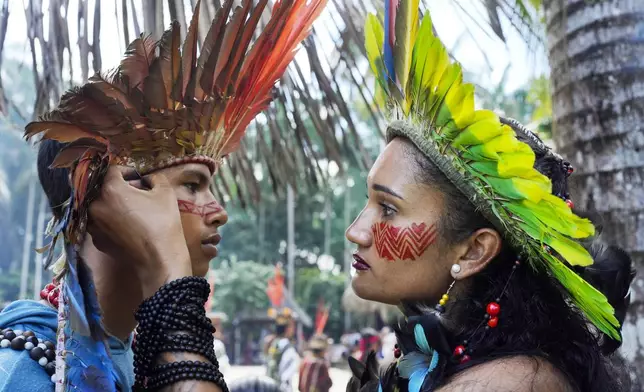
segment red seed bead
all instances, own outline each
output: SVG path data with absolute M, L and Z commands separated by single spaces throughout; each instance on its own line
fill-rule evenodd
M 395 348 L 394 351 L 394 357 L 396 358 L 400 358 L 402 354 L 400 349 L 399 348 Z
M 574 209 L 574 202 L 572 200 L 568 199 L 566 200 L 566 204 L 567 204 L 569 208 Z
M 489 315 L 493 317 L 498 315 L 500 312 L 501 308 L 499 304 L 495 302 L 490 302 L 487 306 L 486 311 Z
M 465 353 L 465 347 L 462 345 L 458 345 L 454 350 L 453 354 L 455 357 L 459 357 Z
M 56 291 L 51 291 L 48 296 L 47 299 L 50 303 L 53 303 L 54 300 L 58 300 L 58 292 Z
M 467 355 L 463 355 L 460 360 L 460 364 L 463 364 L 467 362 L 471 359 L 469 355 L 465 354 Z
M 497 327 L 498 323 L 498 319 L 497 317 L 493 317 L 489 319 L 487 325 L 491 328 L 493 328 Z
M 49 302 L 56 308 L 60 307 L 59 306 L 59 301 L 58 297 L 56 297 L 54 298 Z
M 57 287 L 54 284 L 50 283 L 45 286 L 45 290 L 50 291 L 51 291 L 55 288 Z
M 40 298 L 44 300 L 47 300 L 49 293 L 49 291 L 45 289 L 44 289 L 40 291 Z

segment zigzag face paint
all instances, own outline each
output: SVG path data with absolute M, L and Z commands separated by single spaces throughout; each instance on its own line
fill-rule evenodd
M 198 205 L 192 202 L 184 200 L 178 200 L 179 211 L 182 213 L 187 213 L 196 215 L 204 217 L 211 214 L 221 212 L 223 209 L 220 204 L 216 201 L 211 202 L 204 205 Z
M 401 260 L 415 260 L 420 257 L 429 246 L 434 243 L 436 236 L 436 229 L 435 225 L 420 224 L 414 223 L 407 227 L 394 226 L 384 222 L 373 224 L 372 229 L 374 237 L 374 243 L 379 256 L 390 261 Z

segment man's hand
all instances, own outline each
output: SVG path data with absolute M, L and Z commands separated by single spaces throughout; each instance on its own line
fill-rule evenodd
M 123 177 L 131 177 L 134 172 L 131 168 L 112 166 L 107 172 L 99 197 L 90 204 L 88 230 L 96 247 L 101 251 L 117 259 L 126 260 L 133 263 L 141 282 L 144 298 L 151 296 L 161 285 L 172 280 L 192 274 L 189 254 L 184 238 L 176 196 L 163 174 L 150 174 L 141 181 L 126 181 Z

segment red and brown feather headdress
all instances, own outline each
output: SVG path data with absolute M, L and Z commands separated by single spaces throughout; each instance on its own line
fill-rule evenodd
M 29 139 L 37 135 L 68 144 L 56 158 L 52 166 L 71 168 L 73 175 L 73 205 L 67 233 L 73 242 L 86 218 L 87 205 L 100 186 L 103 176 L 109 165 L 116 164 L 131 166 L 142 174 L 181 163 L 197 161 L 209 165 L 213 174 L 221 159 L 237 149 L 248 125 L 272 100 L 271 90 L 295 55 L 295 48 L 308 34 L 312 25 L 328 0 L 277 0 L 272 9 L 271 18 L 251 46 L 251 42 L 268 0 L 260 0 L 254 8 L 251 0 L 245 0 L 231 12 L 234 0 L 227 0 L 217 13 L 203 43 L 198 44 L 198 25 L 200 4 L 198 0 L 184 43 L 181 49 L 179 24 L 175 21 L 158 42 L 147 36 L 141 36 L 129 45 L 119 66 L 112 71 L 91 77 L 87 83 L 64 94 L 57 108 L 26 126 L 25 138 Z

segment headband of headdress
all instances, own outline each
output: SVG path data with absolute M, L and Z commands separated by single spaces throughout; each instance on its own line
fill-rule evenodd
M 65 353 L 65 360 L 57 359 L 57 389 L 114 391 L 114 371 L 106 344 L 97 299 L 89 270 L 77 256 L 85 231 L 89 203 L 97 195 L 108 167 L 115 164 L 133 167 L 142 174 L 181 163 L 198 162 L 207 164 L 214 173 L 220 160 L 237 149 L 248 125 L 272 100 L 271 90 L 295 55 L 295 48 L 308 34 L 312 24 L 326 4 L 326 0 L 276 0 L 272 8 L 271 18 L 251 45 L 256 29 L 268 0 L 260 0 L 254 8 L 252 0 L 245 0 L 231 12 L 234 0 L 227 0 L 218 11 L 203 42 L 198 42 L 199 0 L 195 8 L 185 41 L 181 45 L 179 24 L 175 21 L 157 43 L 148 36 L 141 36 L 130 44 L 120 65 L 110 72 L 93 76 L 87 83 L 64 94 L 57 108 L 26 126 L 26 139 L 39 135 L 44 139 L 52 139 L 67 144 L 51 165 L 55 168 L 69 168 L 72 174 L 73 190 L 64 218 L 52 225 L 53 242 L 50 249 L 54 250 L 56 238 L 64 237 L 66 258 L 61 275 L 62 281 L 58 353 Z
M 375 15 L 368 15 L 365 27 L 365 45 L 371 68 L 376 75 L 378 93 L 385 96 L 390 123 L 387 133 L 389 138 L 404 136 L 413 142 L 495 226 L 533 268 L 547 272 L 565 287 L 574 303 L 598 329 L 615 339 L 620 340 L 619 323 L 606 297 L 572 270 L 572 266 L 588 266 L 594 261 L 588 252 L 577 240 L 593 236 L 596 230 L 591 222 L 576 215 L 563 199 L 552 193 L 553 187 L 550 179 L 535 169 L 535 152 L 523 141 L 527 135 L 516 134 L 511 126 L 502 123 L 494 112 L 474 109 L 474 85 L 463 83 L 460 64 L 450 61 L 447 50 L 433 32 L 431 17 L 427 15 L 419 23 L 419 0 L 386 0 L 384 27 Z

